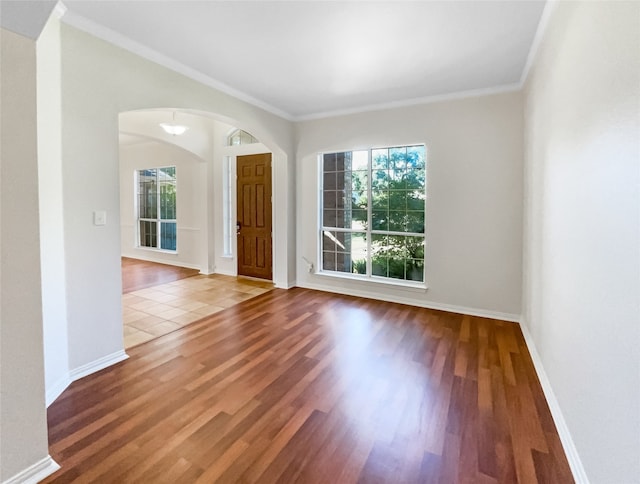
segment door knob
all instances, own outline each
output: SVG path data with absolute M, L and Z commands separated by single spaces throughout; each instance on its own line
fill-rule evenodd
M 236 227 L 237 235 L 240 235 L 241 228 L 241 224 L 239 221 L 236 223 Z

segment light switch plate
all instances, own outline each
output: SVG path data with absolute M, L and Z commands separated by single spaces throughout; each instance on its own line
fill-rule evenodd
M 93 213 L 94 225 L 98 226 L 102 226 L 106 225 L 106 220 L 107 216 L 106 211 L 101 210 L 103 211 L 94 211 Z

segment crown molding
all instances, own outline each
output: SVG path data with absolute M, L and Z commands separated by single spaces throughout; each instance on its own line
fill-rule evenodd
M 558 0 L 547 0 L 544 8 L 529 51 L 526 62 L 521 75 L 519 83 L 519 87 L 523 89 L 535 60 L 547 27 L 552 13 L 558 3 Z
M 68 10 L 66 6 L 60 1 L 58 1 L 55 6 L 53 12 L 53 13 L 58 19 L 62 19 L 65 15 Z
M 235 98 L 290 121 L 294 120 L 290 114 L 229 86 L 213 78 L 174 59 L 131 39 L 120 33 L 99 24 L 66 8 L 62 2 L 58 2 L 63 13 L 61 18 L 64 23 L 126 50 L 173 71 L 213 88 Z
M 387 110 L 397 108 L 429 104 L 446 101 L 485 96 L 518 91 L 522 88 L 519 83 L 513 83 L 494 87 L 470 90 L 450 93 L 390 102 L 364 106 L 362 107 L 338 110 L 299 116 L 294 117 L 294 121 L 306 121 L 357 114 L 368 112 Z

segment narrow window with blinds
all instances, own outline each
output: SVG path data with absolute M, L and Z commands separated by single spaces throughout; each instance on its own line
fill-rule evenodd
M 321 267 L 323 272 L 349 274 L 355 277 L 376 280 L 392 279 L 417 283 L 425 283 L 425 226 L 426 178 L 425 145 L 416 145 L 345 152 L 327 153 L 321 155 L 322 175 L 321 179 L 322 209 L 320 237 L 321 251 Z

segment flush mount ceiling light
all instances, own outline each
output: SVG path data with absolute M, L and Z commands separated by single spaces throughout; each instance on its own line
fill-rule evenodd
M 173 113 L 173 123 L 159 123 L 160 127 L 162 127 L 165 132 L 174 136 L 184 134 L 189 127 L 183 125 L 179 125 L 175 123 L 175 110 Z

